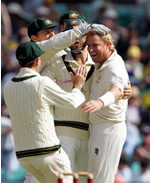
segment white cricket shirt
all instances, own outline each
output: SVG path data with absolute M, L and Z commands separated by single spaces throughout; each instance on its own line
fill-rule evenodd
M 59 144 L 59 141 L 56 135 L 55 130 L 54 123 L 53 110 L 54 106 L 58 106 L 64 108 L 73 109 L 77 107 L 85 101 L 85 97 L 80 90 L 75 88 L 68 93 L 60 88 L 59 86 L 48 77 L 39 75 L 38 73 L 33 70 L 29 68 L 22 68 L 18 74 L 15 78 L 15 82 L 13 81 L 6 83 L 4 90 L 4 96 L 6 104 L 7 105 L 12 124 L 14 138 L 16 151 L 20 151 L 45 148 L 54 146 Z
M 125 66 L 124 62 L 120 56 L 118 55 L 116 51 L 114 51 L 112 55 L 105 61 L 101 68 L 98 68 L 98 65 L 93 77 L 91 88 L 91 94 L 90 98 L 91 100 L 95 100 L 99 98 L 103 95 L 113 87 L 118 86 L 121 90 L 123 92 L 125 86 L 129 80 L 129 79 Z M 112 122 L 116 123 L 119 122 L 123 122 L 125 119 L 125 112 L 127 108 L 127 100 L 125 99 L 121 99 L 110 105 L 106 107 L 104 107 L 100 110 L 96 112 L 89 114 L 89 117 L 90 123 L 97 123 Z
M 88 130 L 84 130 L 89 127 L 88 126 L 87 124 L 89 124 L 88 113 L 86 113 L 81 110 L 81 106 L 73 110 L 69 109 L 61 108 L 57 106 L 56 105 L 54 112 L 54 116 L 55 120 L 61 125 L 56 126 L 56 129 L 57 135 L 62 136 L 69 136 L 74 138 L 83 139 L 88 139 L 89 134 Z M 73 85 L 72 83 L 70 74 L 65 65 L 63 61 L 62 56 L 57 56 L 57 53 L 56 56 L 53 58 L 51 63 L 42 71 L 42 75 L 46 75 L 52 79 L 56 79 L 57 84 L 64 90 L 68 92 L 72 90 Z M 69 64 L 75 73 L 77 71 L 76 70 L 79 66 L 80 65 L 76 62 L 72 56 L 71 51 L 67 52 L 65 57 L 65 61 L 69 63 Z M 82 89 L 82 91 L 87 101 L 89 100 L 92 77 L 92 73 L 89 78 L 85 83 Z M 94 69 L 94 63 L 91 58 L 89 54 L 87 60 L 85 64 L 87 71 L 91 72 L 90 71 L 92 65 Z M 73 125 L 72 126 L 72 127 L 69 126 Z

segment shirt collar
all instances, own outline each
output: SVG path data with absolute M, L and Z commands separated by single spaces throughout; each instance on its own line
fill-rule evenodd
M 21 68 L 18 74 L 15 76 L 16 78 L 29 76 L 34 75 L 35 75 L 39 76 L 40 74 L 32 69 L 27 67 L 23 67 L 25 68 Z
M 74 59 L 71 53 L 72 52 L 68 52 L 68 53 L 65 58 L 65 61 L 70 62 L 72 62 L 77 64 L 77 63 Z M 95 64 L 92 59 L 89 53 L 88 54 L 88 58 L 85 64 L 86 65 L 95 65 Z
M 98 66 L 99 68 L 98 63 L 96 67 L 98 69 L 96 70 L 101 70 L 106 67 L 111 60 L 116 56 L 117 52 L 115 49 L 114 51 L 111 55 L 103 64 L 99 69 Z

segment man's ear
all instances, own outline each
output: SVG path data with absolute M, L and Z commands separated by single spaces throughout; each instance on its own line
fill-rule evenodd
M 106 44 L 109 48 L 110 46 L 110 42 L 106 42 Z
M 39 65 L 40 57 L 37 57 L 35 60 L 34 65 L 37 66 Z
M 37 36 L 33 35 L 32 34 L 31 39 L 33 42 L 38 42 L 38 40 Z

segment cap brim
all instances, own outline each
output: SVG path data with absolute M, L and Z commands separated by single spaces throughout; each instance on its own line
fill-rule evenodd
M 39 57 L 45 53 L 45 51 L 41 50 L 39 54 L 38 53 L 38 57 Z
M 40 30 L 42 30 L 49 29 L 58 27 L 59 26 L 52 24 L 54 25 L 48 26 L 47 26 Z

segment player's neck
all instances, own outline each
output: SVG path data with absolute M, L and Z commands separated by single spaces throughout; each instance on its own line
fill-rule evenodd
M 83 52 L 81 54 L 75 55 L 75 59 L 76 61 L 79 65 L 84 64 L 85 64 L 86 60 L 87 62 L 88 56 L 88 51 L 87 50 L 83 50 Z

